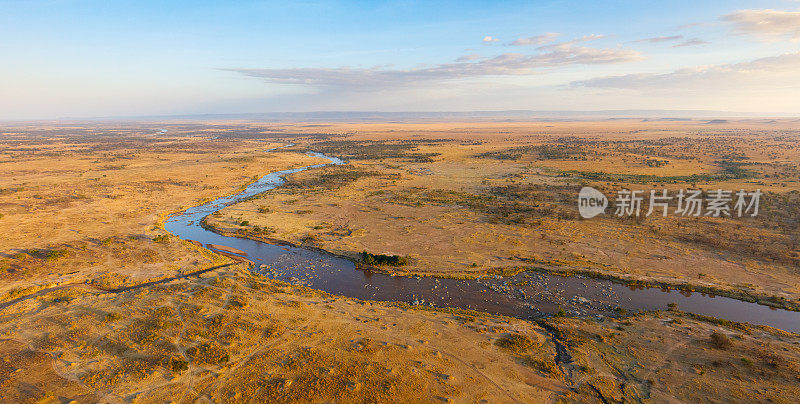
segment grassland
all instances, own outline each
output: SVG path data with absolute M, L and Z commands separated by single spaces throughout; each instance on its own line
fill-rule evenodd
M 736 123 L 733 128 L 670 124 L 553 124 L 286 125 L 212 123 L 25 125 L 0 129 L 0 313 L 0 402 L 244 402 L 555 402 L 704 400 L 792 402 L 799 394 L 800 340 L 796 334 L 669 311 L 608 318 L 555 318 L 533 322 L 478 313 L 348 299 L 267 279 L 247 270 L 246 265 L 167 235 L 161 224 L 168 213 L 236 191 L 266 172 L 318 163 L 302 151 L 317 150 L 349 158 L 349 165 L 305 172 L 290 178 L 287 186 L 229 208 L 208 223 L 252 238 L 273 238 L 314 246 L 355 257 L 364 252 L 410 258 L 408 264 L 385 269 L 449 275 L 533 265 L 579 270 L 585 268 L 647 279 L 684 280 L 798 298 L 793 255 L 773 246 L 792 246 L 796 161 L 795 134 L 779 124 Z M 693 164 L 667 155 L 675 149 L 650 151 L 646 159 L 669 160 L 674 166 L 646 162 L 632 168 L 617 163 L 623 158 L 611 152 L 606 162 L 586 164 L 570 145 L 526 148 L 576 134 L 588 139 L 638 137 L 649 143 L 665 137 L 733 138 L 733 144 L 759 144 L 758 153 L 748 154 L 747 178 L 717 178 L 700 186 L 756 186 L 779 195 L 765 217 L 742 223 L 730 220 L 576 220 L 573 200 L 575 187 L 587 182 L 608 190 L 617 185 L 578 178 L 570 170 L 639 175 L 726 175 L 716 154 Z M 687 228 L 742 235 L 719 247 L 713 238 L 677 239 L 681 223 Z M 768 250 L 745 249 L 756 237 L 768 240 Z M 289 143 L 297 146 L 268 153 L 264 150 Z M 497 158 L 496 152 L 512 154 L 513 159 Z M 736 226 L 758 230 L 744 235 Z
M 444 276 L 473 276 L 489 272 L 505 272 L 533 267 L 563 273 L 584 273 L 631 281 L 713 291 L 785 307 L 800 307 L 800 283 L 796 280 L 800 265 L 800 151 L 798 133 L 791 125 L 743 122 L 719 126 L 702 124 L 637 122 L 633 123 L 490 124 L 362 125 L 344 137 L 300 144 L 295 147 L 321 151 L 348 159 L 348 164 L 292 175 L 284 186 L 249 202 L 227 208 L 208 223 L 221 231 L 315 246 L 357 260 L 361 251 L 409 257 L 409 265 L 383 268 L 391 272 Z M 620 189 L 670 191 L 674 196 L 680 189 L 764 191 L 758 217 L 731 218 L 660 216 L 660 212 L 645 218 L 648 208 L 646 200 L 639 218 L 615 217 L 613 209 L 591 221 L 578 219 L 577 192 L 585 184 L 604 191 L 612 202 Z

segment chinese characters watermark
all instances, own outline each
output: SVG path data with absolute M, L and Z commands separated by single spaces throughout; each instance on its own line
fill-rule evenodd
M 702 190 L 686 190 L 682 189 L 676 192 L 665 189 L 659 190 L 650 190 L 649 194 L 641 190 L 623 190 L 618 191 L 614 206 L 614 215 L 618 217 L 635 217 L 656 215 L 667 216 L 671 214 L 683 216 L 732 217 L 758 216 L 760 200 L 762 193 L 760 189 L 750 192 L 743 190 L 736 191 L 718 189 L 709 191 L 704 194 Z M 579 212 L 582 218 L 588 219 L 604 213 L 608 205 L 608 199 L 599 191 L 590 187 L 585 187 L 580 190 L 578 201 Z M 648 202 L 646 211 L 643 206 L 645 201 Z

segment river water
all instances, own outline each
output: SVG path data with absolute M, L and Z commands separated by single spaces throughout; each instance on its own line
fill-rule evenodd
M 325 291 L 332 294 L 367 300 L 395 301 L 436 306 L 469 309 L 527 319 L 547 316 L 562 308 L 570 315 L 609 315 L 618 307 L 628 311 L 666 309 L 668 303 L 677 303 L 679 310 L 736 321 L 773 326 L 787 331 L 800 332 L 800 312 L 793 312 L 719 296 L 655 288 L 630 287 L 609 281 L 577 277 L 562 277 L 536 272 L 526 272 L 510 277 L 485 277 L 480 279 L 462 280 L 425 277 L 409 277 L 393 276 L 356 269 L 351 261 L 322 252 L 299 248 L 275 245 L 242 238 L 223 236 L 203 228 L 200 224 L 204 217 L 225 207 L 281 185 L 286 175 L 331 164 L 345 164 L 342 160 L 317 153 L 308 153 L 312 156 L 327 159 L 329 163 L 270 173 L 253 183 L 240 193 L 220 198 L 170 217 L 165 224 L 165 229 L 183 240 L 195 240 L 206 246 L 210 244 L 231 247 L 244 252 L 243 256 L 256 264 L 254 270 L 268 277 Z

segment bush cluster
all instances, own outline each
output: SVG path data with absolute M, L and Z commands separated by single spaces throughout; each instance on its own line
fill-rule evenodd
M 362 254 L 362 262 L 368 265 L 385 266 L 385 265 L 392 266 L 403 266 L 408 264 L 408 258 L 396 255 L 374 254 L 364 251 Z

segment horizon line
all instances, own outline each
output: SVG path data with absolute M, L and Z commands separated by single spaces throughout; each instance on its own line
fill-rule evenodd
M 386 119 L 431 119 L 451 117 L 491 119 L 512 118 L 523 118 L 539 120 L 584 120 L 589 118 L 600 119 L 659 119 L 663 120 L 676 119 L 684 120 L 699 119 L 783 119 L 800 118 L 800 113 L 780 112 L 767 113 L 738 111 L 683 109 L 619 109 L 597 110 L 542 110 L 511 109 L 505 110 L 424 111 L 329 110 L 309 111 L 247 112 L 243 113 L 207 113 L 140 115 L 126 115 L 87 117 L 66 117 L 25 119 L 1 118 L 0 122 L 4 123 L 86 121 L 199 120 L 217 119 L 228 120 L 281 120 L 302 118 L 314 121 L 327 120 L 354 120 L 358 121 Z

